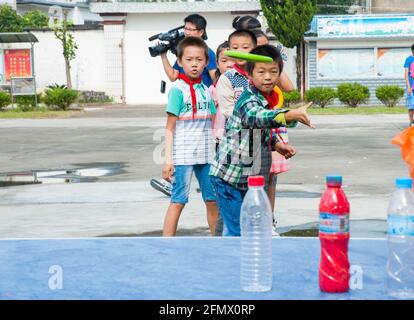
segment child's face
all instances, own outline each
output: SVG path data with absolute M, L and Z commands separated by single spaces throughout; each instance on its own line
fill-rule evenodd
M 197 79 L 202 73 L 204 69 L 207 65 L 207 60 L 205 55 L 205 51 L 203 48 L 195 46 L 189 46 L 184 49 L 182 58 L 178 59 L 178 63 L 184 70 L 185 75 L 189 78 L 193 80 Z
M 254 86 L 262 92 L 266 93 L 270 93 L 274 88 L 279 80 L 280 74 L 280 70 L 279 65 L 275 62 L 270 63 L 256 63 L 254 67 L 251 75 L 249 75 L 249 79 L 253 82 Z
M 234 60 L 229 57 L 225 56 L 224 53 L 227 50 L 224 50 L 220 51 L 217 63 L 218 68 L 221 74 L 223 74 L 228 70 L 232 68 L 235 62 Z
M 258 47 L 260 45 L 265 45 L 269 44 L 269 40 L 264 36 L 259 36 L 257 39 L 257 43 Z
M 253 48 L 254 50 L 255 46 L 251 37 L 247 36 L 235 36 L 231 37 L 229 45 L 231 51 L 232 50 L 244 52 L 250 52 Z M 238 66 L 243 67 L 245 66 L 246 62 L 247 61 L 243 60 L 236 59 L 235 61 Z

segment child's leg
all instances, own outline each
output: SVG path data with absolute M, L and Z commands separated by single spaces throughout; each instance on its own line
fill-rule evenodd
M 164 221 L 163 236 L 175 236 L 180 215 L 185 205 L 188 201 L 189 192 L 193 169 L 193 166 L 178 165 L 174 167 L 174 174 L 173 178 L 172 187 L 171 202 L 168 208 Z
M 205 204 L 206 204 L 207 216 L 207 221 L 210 229 L 210 233 L 213 237 L 214 236 L 216 223 L 218 216 L 218 209 L 216 201 L 206 201 Z
M 204 164 L 202 165 L 194 165 L 194 171 L 195 175 L 199 183 L 203 199 L 206 205 L 207 215 L 207 219 L 210 230 L 211 235 L 214 235 L 215 227 L 218 216 L 218 209 L 216 201 L 216 197 L 211 183 L 209 174 L 210 168 L 210 164 Z
M 272 213 L 273 218 L 274 216 L 275 201 L 276 193 L 276 187 L 277 175 L 272 173 L 270 173 L 268 183 L 267 190 L 267 194 L 271 205 Z
M 217 196 L 217 202 L 220 212 L 220 214 L 224 222 L 223 231 L 223 236 L 240 236 L 240 214 L 242 202 L 247 190 L 240 190 L 232 186 L 220 178 L 214 176 L 210 176 L 212 184 Z
M 220 212 L 219 211 L 218 217 L 216 221 L 216 223 L 214 235 L 217 236 L 222 236 L 223 234 L 223 220 L 220 214 Z
M 407 91 L 407 97 L 406 101 L 408 110 L 409 120 L 411 124 L 413 122 L 414 106 L 414 92 L 410 94 L 409 95 Z
M 175 236 L 180 215 L 185 205 L 186 204 L 176 203 L 170 203 L 164 220 L 163 235 L 164 236 Z

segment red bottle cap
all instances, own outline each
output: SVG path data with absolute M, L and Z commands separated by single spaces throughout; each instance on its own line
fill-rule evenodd
M 263 176 L 252 176 L 248 177 L 248 186 L 251 187 L 263 187 L 265 182 L 265 180 Z

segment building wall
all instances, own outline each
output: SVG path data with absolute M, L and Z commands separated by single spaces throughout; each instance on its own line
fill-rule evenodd
M 371 13 L 413 13 L 414 11 L 414 1 L 412 0 L 370 0 L 371 2 Z
M 85 90 L 104 91 L 105 86 L 104 79 L 104 59 L 103 52 L 104 48 L 103 35 L 103 30 L 87 30 L 83 31 L 74 31 L 74 38 L 79 47 L 76 58 L 72 61 L 71 66 L 72 84 L 74 89 Z M 61 44 L 54 36 L 53 31 L 33 31 L 32 33 L 36 36 L 39 42 L 34 45 L 34 64 L 38 91 L 42 91 L 49 85 L 55 83 L 62 84 L 66 84 L 66 80 L 65 67 Z M 1 46 L 4 48 L 18 48 L 19 46 L 15 44 Z
M 378 77 L 366 78 L 355 78 L 351 79 L 342 77 L 338 74 L 338 78 L 332 79 L 318 79 L 317 60 L 318 48 L 354 48 L 395 47 L 399 48 L 403 47 L 407 48 L 407 57 L 411 52 L 410 50 L 411 42 L 409 41 L 385 40 L 377 41 L 362 40 L 358 41 L 345 41 L 334 43 L 336 42 L 319 42 L 313 41 L 308 44 L 307 53 L 307 89 L 318 86 L 331 87 L 336 89 L 338 84 L 343 83 L 357 82 L 368 87 L 370 91 L 370 98 L 367 104 L 372 105 L 377 105 L 382 103 L 375 97 L 375 91 L 376 87 L 384 85 L 397 85 L 405 89 L 404 70 L 404 61 L 400 61 L 401 67 L 401 77 L 397 78 L 382 78 Z M 337 99 L 334 104 L 338 104 L 340 103 Z M 405 104 L 402 99 L 399 104 Z
M 172 84 L 167 77 L 164 71 L 160 57 L 151 57 L 147 47 L 155 45 L 156 41 L 149 42 L 148 38 L 153 35 L 161 32 L 165 32 L 178 26 L 183 25 L 183 19 L 184 15 L 180 13 L 156 14 L 141 14 L 129 13 L 126 18 L 124 45 L 125 93 L 127 104 L 165 104 L 167 101 L 167 93 Z M 207 43 L 212 50 L 216 51 L 217 46 L 227 39 L 228 35 L 233 31 L 231 24 L 235 15 L 233 15 L 229 12 L 202 13 L 208 22 L 207 27 L 207 32 L 208 38 Z M 293 83 L 296 83 L 294 63 L 294 49 L 288 49 L 288 62 L 285 67 L 285 70 L 291 79 Z M 166 90 L 166 94 L 160 94 L 160 83 L 162 79 L 167 83 Z M 171 65 L 173 65 L 176 57 L 169 52 L 168 55 Z

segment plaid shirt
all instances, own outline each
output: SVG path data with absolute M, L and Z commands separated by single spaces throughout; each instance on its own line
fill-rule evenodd
M 277 140 L 271 137 L 269 129 L 287 125 L 283 114 L 289 110 L 281 109 L 269 110 L 267 101 L 256 88 L 252 87 L 242 93 L 235 106 L 233 113 L 227 122 L 224 136 L 221 140 L 216 156 L 211 166 L 210 175 L 218 177 L 235 187 L 244 190 L 248 189 L 247 180 L 248 176 L 262 174 L 266 180 L 270 172 L 271 160 L 271 150 L 273 150 Z

